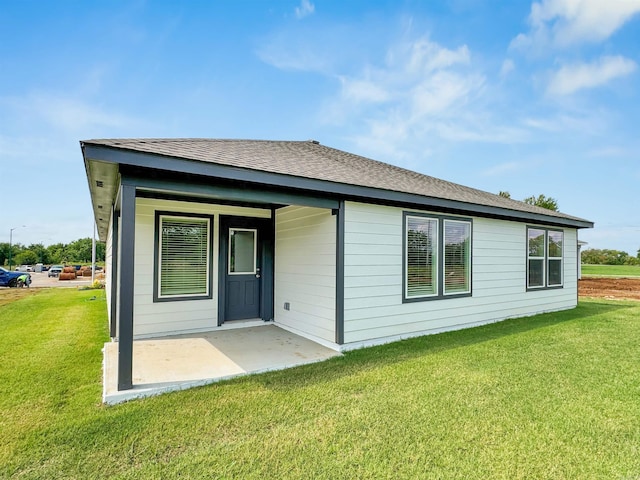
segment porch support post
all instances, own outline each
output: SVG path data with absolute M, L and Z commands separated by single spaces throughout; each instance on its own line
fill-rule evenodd
M 111 291 L 110 298 L 112 299 L 110 307 L 110 337 L 114 339 L 117 335 L 117 330 L 116 325 L 118 312 L 116 308 L 117 302 L 116 302 L 118 291 L 117 287 L 118 283 L 118 260 L 119 238 L 119 212 L 114 208 L 112 212 L 111 252 L 111 261 L 109 266 L 107 267 L 111 269 L 110 276 L 111 281 L 109 286 Z
M 133 323 L 134 273 L 135 254 L 134 250 L 135 240 L 135 186 L 121 182 L 121 216 L 119 228 L 120 235 L 119 254 L 120 260 L 117 275 L 120 296 L 118 322 L 119 320 L 118 359 L 118 390 L 132 389 Z
M 344 344 L 344 254 L 345 250 L 344 246 L 345 238 L 345 204 L 344 200 L 340 200 L 338 209 L 334 210 L 336 217 L 337 226 L 336 231 L 336 290 L 335 297 L 336 295 L 335 328 L 335 343 L 339 345 Z

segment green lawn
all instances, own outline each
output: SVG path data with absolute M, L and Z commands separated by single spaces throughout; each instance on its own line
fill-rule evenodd
M 640 266 L 628 265 L 582 265 L 582 272 L 583 276 L 605 276 L 628 277 L 640 277 Z
M 571 311 L 514 320 L 352 352 L 343 357 L 284 371 L 246 377 L 213 385 L 109 407 L 100 406 L 101 344 L 107 337 L 104 292 L 52 288 L 0 308 L 0 478 L 159 478 L 335 479 L 340 478 L 447 478 L 481 479 L 636 478 L 640 475 L 640 302 L 590 300 Z

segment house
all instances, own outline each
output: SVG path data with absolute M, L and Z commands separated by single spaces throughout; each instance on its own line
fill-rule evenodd
M 572 308 L 577 305 L 578 229 L 593 227 L 592 222 L 438 179 L 308 141 L 271 141 L 196 139 L 117 139 L 81 141 L 99 238 L 107 244 L 107 291 L 111 337 L 118 340 L 118 390 L 132 389 L 132 341 L 171 334 L 210 331 L 246 319 L 261 319 L 336 350 L 347 350 L 408 337 L 473 326 L 515 317 Z

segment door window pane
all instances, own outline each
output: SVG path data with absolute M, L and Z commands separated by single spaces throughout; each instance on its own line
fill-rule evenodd
M 255 267 L 256 245 L 256 231 L 243 229 L 230 229 L 229 234 L 229 274 L 251 274 L 256 273 Z

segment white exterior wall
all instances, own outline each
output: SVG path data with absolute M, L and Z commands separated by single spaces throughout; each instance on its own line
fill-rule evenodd
M 271 210 L 251 208 L 142 198 L 136 198 L 135 238 L 134 322 L 134 337 L 206 331 L 217 327 L 218 297 L 218 271 L 219 215 L 231 215 L 270 218 Z M 155 214 L 156 210 L 180 213 L 193 213 L 213 216 L 213 281 L 212 285 L 213 299 L 208 299 L 153 302 L 154 254 Z
M 345 344 L 371 341 L 376 339 L 395 338 L 466 327 L 515 317 L 571 308 L 577 304 L 577 237 L 575 229 L 564 229 L 564 288 L 526 292 L 527 235 L 525 223 L 479 218 L 473 218 L 472 241 L 472 297 L 402 303 L 403 209 L 399 208 L 347 202 L 345 222 Z
M 276 210 L 275 255 L 275 285 L 274 320 L 279 325 L 313 339 L 319 339 L 329 342 L 335 342 L 336 239 L 336 218 L 329 209 L 290 206 Z M 290 310 L 284 310 L 284 302 L 290 303 Z

